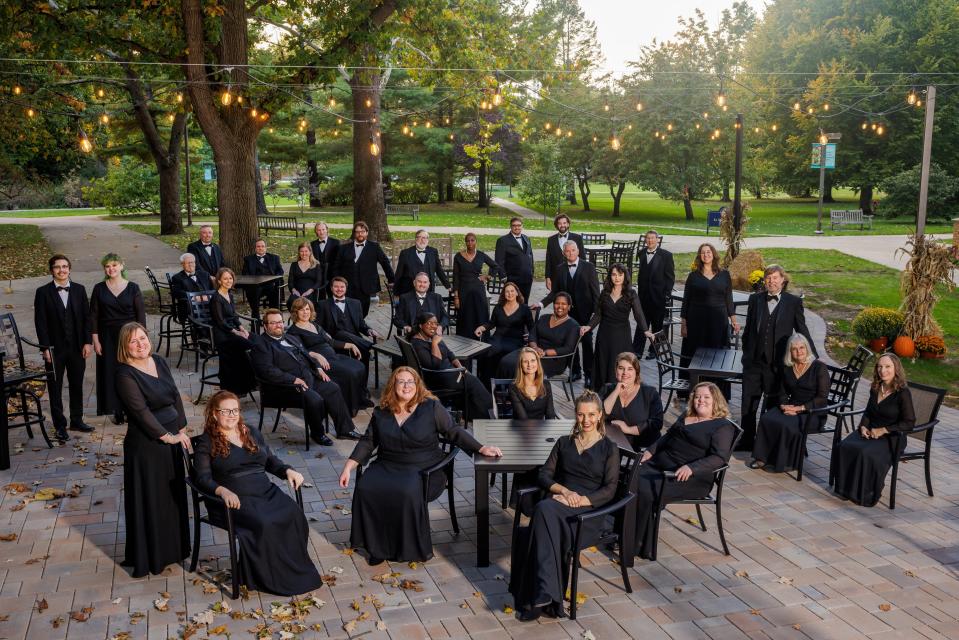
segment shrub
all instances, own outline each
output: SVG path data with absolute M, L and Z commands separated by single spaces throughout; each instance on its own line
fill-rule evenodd
M 852 329 L 859 338 L 866 342 L 885 337 L 891 339 L 899 336 L 905 321 L 904 315 L 900 312 L 892 309 L 877 307 L 867 307 L 862 310 L 852 322 Z
M 145 211 L 158 214 L 160 209 L 159 188 L 159 177 L 154 169 L 136 158 L 123 157 L 116 166 L 111 167 L 106 176 L 92 180 L 90 186 L 82 188 L 83 196 L 94 206 L 105 206 L 112 215 L 134 214 Z
M 944 354 L 946 351 L 946 347 L 943 337 L 928 335 L 926 336 L 920 336 L 915 339 L 915 346 L 917 350 L 938 355 Z
M 921 166 L 917 166 L 885 179 L 878 188 L 886 194 L 881 202 L 877 213 L 884 217 L 895 217 L 901 215 L 916 216 L 918 206 Z M 959 178 L 953 176 L 936 164 L 932 164 L 930 170 L 928 196 L 928 217 L 949 219 L 959 211 Z

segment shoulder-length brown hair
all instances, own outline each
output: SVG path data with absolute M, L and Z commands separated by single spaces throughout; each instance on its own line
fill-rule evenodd
M 413 408 L 426 399 L 435 399 L 435 396 L 427 388 L 419 374 L 412 368 L 408 366 L 401 366 L 394 370 L 386 384 L 380 403 L 380 408 L 395 414 L 404 409 L 409 410 Z M 402 401 L 396 394 L 396 379 L 398 374 L 403 372 L 411 374 L 415 382 L 416 392 L 414 396 L 409 402 L 404 405 Z
M 703 263 L 700 255 L 702 248 L 707 247 L 711 249 L 713 255 L 712 268 L 713 272 L 717 273 L 722 270 L 720 256 L 714 245 L 710 243 L 703 243 L 698 247 L 694 261 L 696 271 L 702 274 L 705 267 L 705 263 Z
M 319 263 L 316 258 L 313 254 L 312 249 L 310 242 L 305 241 L 300 243 L 297 247 L 297 257 L 295 261 L 298 262 L 299 260 L 299 254 L 300 250 L 305 248 L 310 250 L 308 261 L 311 269 L 317 266 Z
M 708 389 L 713 399 L 713 410 L 711 418 L 729 418 L 730 412 L 727 401 L 719 388 L 715 383 L 709 382 L 701 382 L 693 387 L 690 391 L 688 406 L 684 417 L 692 417 L 696 416 L 695 407 L 693 400 L 696 390 L 704 387 Z
M 532 347 L 522 347 L 519 352 L 519 356 L 517 359 L 517 365 L 513 383 L 520 392 L 531 400 L 534 400 L 545 395 L 546 391 L 544 382 L 545 375 L 539 354 Z M 537 370 L 534 376 L 534 384 L 536 388 L 536 396 L 532 397 L 528 396 L 524 382 L 524 377 L 522 365 L 523 357 L 527 354 L 531 354 L 535 357 L 537 364 Z
M 600 414 L 600 421 L 597 430 L 604 437 L 606 433 L 606 428 L 605 424 L 606 416 L 602 398 L 594 391 L 587 389 L 576 398 L 574 405 L 574 413 L 578 413 L 578 407 L 583 404 L 593 404 L 598 407 Z M 583 431 L 577 416 L 575 420 L 571 435 L 574 439 Z
M 634 369 L 635 373 L 636 384 L 641 384 L 642 382 L 641 363 L 638 357 L 632 352 L 622 352 L 617 357 L 615 363 L 618 368 L 620 362 L 625 361 Z
M 511 286 L 516 290 L 516 302 L 521 305 L 525 303 L 525 299 L 518 285 L 511 281 L 509 281 L 504 284 L 499 296 L 497 303 L 497 306 L 502 307 L 506 303 L 505 292 L 506 288 Z
M 132 358 L 129 348 L 129 342 L 135 332 L 139 330 L 143 332 L 149 340 L 149 334 L 146 328 L 141 324 L 137 322 L 129 322 L 123 325 L 119 333 L 117 348 L 117 361 L 121 363 L 128 364 Z M 151 354 L 152 352 L 152 341 L 151 343 Z
M 873 380 L 871 386 L 871 390 L 877 394 L 880 392 L 882 382 L 878 370 L 880 361 L 884 358 L 889 358 L 892 362 L 894 366 L 894 376 L 891 387 L 891 392 L 898 391 L 907 386 L 907 381 L 902 363 L 899 357 L 892 353 L 885 353 L 875 360 L 873 372 Z
M 221 286 L 221 282 L 223 275 L 229 273 L 234 279 L 234 287 L 236 277 L 235 273 L 231 268 L 227 267 L 221 267 L 215 275 L 215 280 L 217 287 Z
M 225 400 L 237 400 L 238 406 L 240 401 L 237 395 L 229 391 L 222 390 L 217 392 L 210 398 L 204 411 L 204 432 L 209 435 L 212 443 L 211 452 L 211 457 L 227 457 L 229 453 L 229 442 L 218 423 L 217 419 L 220 406 Z M 249 428 L 244 422 L 242 411 L 239 415 L 239 421 L 237 427 L 243 448 L 251 453 L 256 453 L 258 447 L 250 432 Z
M 310 310 L 310 315 L 309 320 L 313 322 L 316 318 L 315 308 L 311 300 L 305 297 L 297 297 L 292 303 L 290 307 L 291 318 L 294 324 L 297 320 L 297 315 L 303 308 L 308 307 Z

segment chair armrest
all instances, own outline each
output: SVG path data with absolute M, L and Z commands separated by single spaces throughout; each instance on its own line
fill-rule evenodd
M 911 429 L 902 431 L 892 431 L 892 433 L 909 434 L 919 433 L 933 428 L 939 423 L 939 419 L 936 419 L 924 424 L 916 426 Z
M 427 477 L 433 473 L 444 468 L 453 461 L 460 451 L 459 448 L 454 446 L 444 457 L 442 460 L 427 468 L 420 470 L 420 475 Z
M 191 478 L 186 477 L 185 482 L 188 487 L 204 499 L 221 505 L 226 507 L 226 503 L 218 496 L 214 494 L 211 494 L 199 488 Z
M 664 478 L 668 481 L 677 481 L 676 475 L 676 471 L 662 471 Z M 714 477 L 728 469 L 730 465 L 726 464 L 718 468 L 713 471 Z
M 814 408 L 805 413 L 812 415 L 813 414 L 827 413 L 831 411 L 837 411 L 850 404 L 850 400 L 843 400 L 843 401 L 824 406 L 825 407 Z M 866 409 L 856 411 L 858 412 L 862 412 Z
M 627 494 L 615 502 L 580 514 L 576 516 L 577 520 L 581 523 L 591 519 L 611 515 L 623 509 L 637 497 L 633 492 L 627 492 Z
M 49 350 L 53 348 L 52 345 L 43 345 L 33 341 L 27 338 L 20 336 L 19 340 L 41 350 Z

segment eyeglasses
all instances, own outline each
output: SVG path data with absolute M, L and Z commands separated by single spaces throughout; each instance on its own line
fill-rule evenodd
M 238 416 L 240 413 L 239 407 L 234 409 L 217 409 L 217 412 L 222 415 L 229 416 Z
M 284 320 L 280 320 L 278 321 L 268 321 L 264 323 L 267 325 L 280 325 L 284 324 Z
M 416 381 L 411 379 L 409 380 L 401 380 L 397 379 L 396 381 L 395 379 L 395 385 L 398 386 L 414 386 L 416 385 Z

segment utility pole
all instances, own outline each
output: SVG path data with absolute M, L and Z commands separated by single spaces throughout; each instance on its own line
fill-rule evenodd
M 839 140 L 842 134 L 836 133 L 821 133 L 819 143 L 819 158 L 818 162 L 820 174 L 819 177 L 819 192 L 816 234 L 823 235 L 822 224 L 825 178 L 828 144 L 830 140 Z
M 927 88 L 925 108 L 925 117 L 921 171 L 919 201 L 917 216 L 917 236 L 922 236 L 925 229 L 927 210 L 928 187 L 931 158 L 931 151 L 936 93 L 936 87 L 930 84 Z
M 742 207 L 741 198 L 742 176 L 742 158 L 743 136 L 744 123 L 742 114 L 737 114 L 736 119 L 735 158 L 734 189 L 733 214 L 733 226 L 736 234 L 738 237 L 742 224 Z

